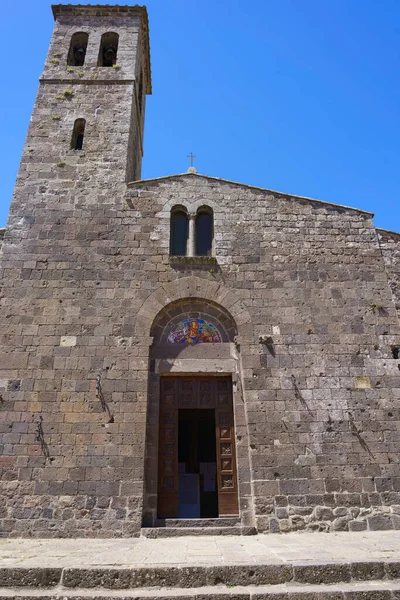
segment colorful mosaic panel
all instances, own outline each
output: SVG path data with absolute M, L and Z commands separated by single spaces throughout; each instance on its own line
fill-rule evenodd
M 168 343 L 187 343 L 191 344 L 200 343 L 222 343 L 222 338 L 217 328 L 213 324 L 202 319 L 187 319 L 179 322 L 169 334 L 168 339 Z

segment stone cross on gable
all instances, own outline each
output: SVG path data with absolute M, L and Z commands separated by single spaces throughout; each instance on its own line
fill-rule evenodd
M 190 158 L 190 167 L 193 167 L 193 159 L 196 158 L 196 155 L 193 155 L 192 151 L 189 156 L 188 154 L 187 157 Z

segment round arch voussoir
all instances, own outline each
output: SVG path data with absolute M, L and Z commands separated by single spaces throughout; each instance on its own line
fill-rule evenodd
M 231 314 L 236 323 L 239 335 L 245 330 L 248 336 L 248 330 L 251 323 L 251 319 L 250 314 L 238 295 L 234 292 L 229 290 L 219 283 L 214 281 L 210 281 L 194 276 L 188 276 L 165 284 L 152 293 L 143 303 L 138 312 L 135 329 L 135 336 L 149 336 L 152 325 L 160 311 L 170 303 L 189 298 L 204 299 L 218 304 L 229 313 Z

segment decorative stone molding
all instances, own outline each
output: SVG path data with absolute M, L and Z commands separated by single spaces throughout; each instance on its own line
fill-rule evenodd
M 217 261 L 216 257 L 212 256 L 174 256 L 170 255 L 169 260 L 171 266 L 217 266 Z
M 148 336 L 154 321 L 160 311 L 169 304 L 178 300 L 195 298 L 219 304 L 233 317 L 237 327 L 238 333 L 244 341 L 253 341 L 254 336 L 250 313 L 244 305 L 238 293 L 226 288 L 218 282 L 210 281 L 194 276 L 188 276 L 166 284 L 159 288 L 144 301 L 137 315 L 135 330 L 135 336 Z

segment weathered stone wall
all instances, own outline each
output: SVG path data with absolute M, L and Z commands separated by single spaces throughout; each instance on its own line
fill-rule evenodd
M 5 232 L 5 228 L 1 228 L 0 231 L 0 254 L 2 250 L 2 246 L 4 238 Z
M 137 82 L 143 69 L 145 74 L 144 89 L 150 93 L 147 52 L 144 25 L 145 15 L 132 9 L 132 14 L 104 8 L 93 11 L 82 7 L 61 7 L 57 12 L 57 19 L 43 72 L 25 144 L 10 213 L 10 237 L 14 234 L 23 219 L 27 219 L 33 198 L 36 211 L 41 206 L 46 210 L 65 209 L 64 218 L 68 218 L 67 208 L 84 208 L 90 204 L 111 202 L 114 194 L 123 192 L 127 171 L 139 177 L 142 153 L 140 144 L 131 141 L 141 139 L 144 119 L 144 104 L 142 114 L 138 115 Z M 119 34 L 117 68 L 97 67 L 101 35 L 111 28 Z M 85 62 L 82 67 L 69 66 L 66 62 L 72 34 L 77 31 L 90 32 Z M 83 150 L 70 150 L 74 123 L 77 118 L 84 118 L 86 122 Z
M 44 211 L 44 204 L 30 205 L 32 219 L 21 223 L 17 252 L 9 241 L 3 263 L 6 288 L 2 339 L 6 352 L 3 356 L 3 473 L 6 502 L 2 531 L 11 535 L 131 535 L 138 532 L 141 524 L 150 334 L 151 324 L 163 306 L 178 298 L 199 297 L 217 302 L 232 314 L 238 326 L 244 412 L 237 416 L 239 486 L 251 491 L 259 530 L 377 528 L 398 526 L 396 507 L 399 503 L 398 436 L 399 361 L 394 359 L 390 348 L 399 339 L 398 323 L 371 215 L 191 175 L 131 186 L 125 199 L 118 192 L 97 202 L 89 192 L 86 204 L 68 206 L 67 219 L 64 203 Z M 183 204 L 191 211 L 204 203 L 214 209 L 216 266 L 182 260 L 176 266 L 169 256 L 169 210 L 174 204 Z M 41 415 L 45 449 L 36 437 Z M 246 455 L 250 454 L 250 467 L 244 471 Z
M 393 358 L 391 347 L 398 339 L 398 323 L 371 215 L 188 175 L 184 178 L 167 180 L 131 187 L 131 211 L 145 211 L 153 205 L 162 205 L 157 224 L 150 233 L 153 242 L 148 251 L 148 261 L 156 261 L 160 281 L 175 281 L 179 277 L 194 275 L 204 281 L 205 289 L 211 280 L 237 293 L 251 316 L 252 325 L 241 345 L 242 371 L 252 469 L 252 487 L 259 529 L 273 531 L 305 528 L 328 530 L 398 527 L 399 478 L 397 429 L 399 416 L 399 361 Z M 171 269 L 168 257 L 169 210 L 176 204 L 182 204 L 192 213 L 204 203 L 214 209 L 217 267 L 192 266 L 190 259 Z
M 148 70 L 146 12 L 132 8 L 93 7 L 57 7 L 57 20 L 25 144 L 3 246 L 4 258 L 1 264 L 2 298 L 0 368 L 2 469 L 3 489 L 0 529 L 4 535 L 74 535 L 93 534 L 111 535 L 116 531 L 126 536 L 137 530 L 141 518 L 137 500 L 141 498 L 140 466 L 144 447 L 139 434 L 144 420 L 139 394 L 141 385 L 132 374 L 121 339 L 122 324 L 119 317 L 112 318 L 115 295 L 121 300 L 134 282 L 121 269 L 120 241 L 139 247 L 133 230 L 120 231 L 120 209 L 125 214 L 124 194 L 127 166 L 132 159 L 137 176 L 142 156 L 132 156 L 132 135 L 137 139 L 145 114 L 135 121 L 135 78 L 143 67 Z M 119 33 L 118 69 L 96 67 L 101 34 L 111 29 Z M 84 67 L 69 67 L 65 63 L 73 31 L 89 31 L 89 42 Z M 83 150 L 69 150 L 75 118 L 86 118 Z M 108 413 L 105 406 L 118 400 L 118 417 Z M 96 377 L 104 371 L 109 377 L 96 392 Z M 144 89 L 149 92 L 149 72 L 145 70 Z M 117 347 L 111 353 L 105 339 Z
M 255 523 L 260 531 L 373 529 L 400 527 L 399 422 L 400 371 L 391 347 L 398 345 L 400 332 L 392 292 L 396 294 L 396 267 L 388 259 L 382 239 L 380 247 L 370 214 L 191 174 L 125 186 L 125 178 L 139 175 L 141 149 L 130 161 L 142 135 L 143 114 L 135 118 L 138 71 L 148 68 L 140 12 L 130 16 L 108 7 L 95 7 L 108 19 L 106 28 L 120 31 L 119 70 L 95 67 L 103 20 L 81 7 L 71 7 L 59 16 L 27 137 L 4 242 L 2 258 L 0 388 L 2 504 L 0 510 L 1 535 L 64 536 L 131 536 L 140 532 L 143 509 L 143 492 L 149 396 L 154 382 L 149 371 L 152 324 L 167 306 L 189 298 L 221 307 L 220 313 L 231 315 L 237 329 L 234 346 L 214 359 L 236 364 L 234 397 L 240 506 L 244 524 Z M 201 259 L 169 258 L 170 209 L 182 203 L 191 215 L 204 204 L 214 211 L 215 257 Z M 90 29 L 87 63 L 69 73 L 64 64 L 72 31 Z M 75 118 L 87 119 L 83 151 L 68 149 Z
M 387 275 L 398 315 L 400 316 L 400 234 L 393 232 L 380 229 L 377 229 L 377 234 L 385 266 L 387 271 Z

